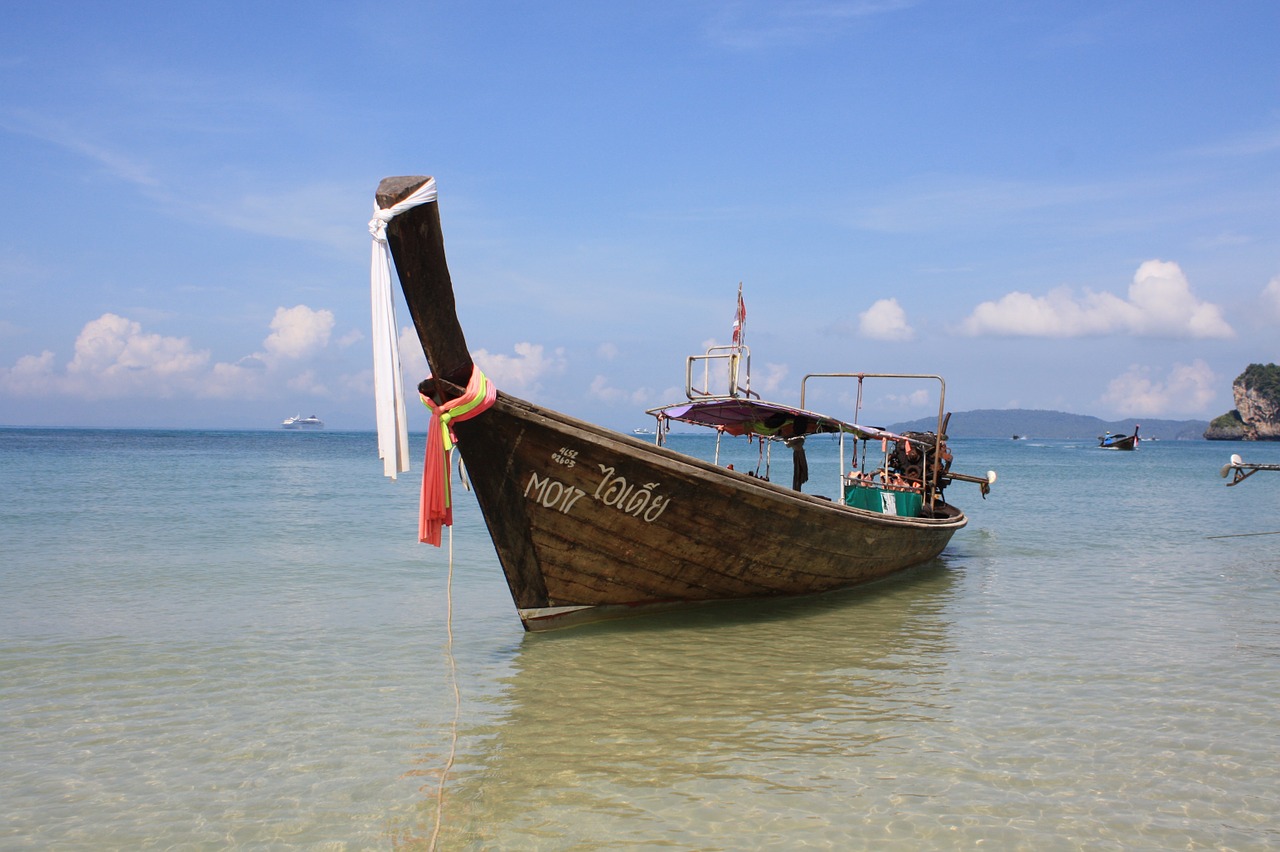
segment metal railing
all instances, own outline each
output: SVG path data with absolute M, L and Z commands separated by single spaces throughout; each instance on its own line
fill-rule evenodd
M 689 400 L 722 399 L 732 399 L 744 396 L 759 396 L 750 390 L 750 349 L 745 346 L 722 345 L 709 348 L 705 354 L 688 356 L 686 363 L 686 395 Z M 727 382 L 727 392 L 719 393 L 712 389 L 712 365 L 723 361 Z M 702 388 L 694 388 L 695 364 L 702 364 Z
M 801 382 L 800 409 L 806 409 L 806 398 L 807 382 L 812 378 L 828 378 L 857 379 L 858 387 L 854 415 L 852 422 L 857 425 L 862 405 L 864 380 L 868 378 L 887 379 L 915 379 L 939 382 L 940 387 L 937 427 L 935 433 L 937 442 L 932 453 L 932 469 L 928 484 L 927 493 L 928 505 L 933 508 L 941 471 L 941 454 L 938 450 L 943 438 L 945 415 L 945 381 L 940 375 L 928 374 L 859 373 L 813 373 L 805 375 Z M 841 495 L 845 479 L 845 455 L 843 447 L 844 436 L 842 432 L 841 437 Z M 929 466 L 928 449 L 920 447 L 925 456 L 922 470 Z

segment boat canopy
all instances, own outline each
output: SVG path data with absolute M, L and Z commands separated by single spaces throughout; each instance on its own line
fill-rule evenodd
M 736 436 L 755 436 L 782 440 L 809 435 L 825 433 L 847 433 L 862 439 L 900 439 L 899 435 L 877 427 L 866 427 L 795 407 L 756 399 L 736 398 L 715 398 L 674 404 L 648 410 L 664 426 L 666 421 L 675 421 L 712 428 Z
M 901 436 L 878 427 L 867 427 L 804 409 L 805 384 L 810 378 L 831 377 L 857 378 L 859 382 L 859 402 L 862 379 L 877 374 L 811 374 L 802 382 L 799 407 L 763 400 L 750 387 L 750 351 L 735 334 L 736 342 L 731 346 L 712 346 L 702 355 L 689 356 L 686 360 L 686 401 L 646 410 L 658 420 L 659 444 L 662 435 L 673 421 L 716 429 L 719 433 L 782 440 L 816 434 L 849 434 L 861 439 L 901 440 Z M 895 378 L 939 378 L 934 376 L 895 376 Z

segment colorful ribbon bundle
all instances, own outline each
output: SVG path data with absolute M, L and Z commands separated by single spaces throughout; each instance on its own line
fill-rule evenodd
M 451 490 L 449 476 L 452 450 L 457 441 L 452 431 L 452 422 L 466 420 L 478 415 L 492 406 L 498 391 L 478 367 L 473 366 L 472 374 L 464 394 L 439 406 L 426 395 L 420 393 L 423 404 L 431 410 L 432 415 L 428 428 L 423 471 L 420 510 L 419 541 L 440 547 L 442 526 L 452 525 Z

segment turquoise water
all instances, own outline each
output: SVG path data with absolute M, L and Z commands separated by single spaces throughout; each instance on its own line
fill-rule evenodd
M 416 474 L 385 481 L 371 434 L 0 430 L 0 803 L 0 849 L 426 848 L 441 804 L 440 849 L 767 848 L 1280 849 L 1280 534 L 1280 500 L 1280 473 L 1263 473 L 1232 489 L 1216 473 L 1232 451 L 1254 461 L 1280 462 L 1280 446 L 1156 441 L 1131 454 L 1097 451 L 1090 442 L 954 440 L 958 471 L 1001 476 L 988 500 L 959 483 L 948 494 L 972 519 L 939 560 L 874 587 L 807 600 L 718 606 L 542 635 L 523 634 L 474 503 L 461 491 L 449 592 L 449 552 L 416 544 Z M 810 441 L 811 491 L 835 493 L 833 446 Z M 774 481 L 790 482 L 789 453 L 773 460 Z M 677 436 L 674 442 L 708 456 L 712 442 Z M 720 459 L 754 468 L 755 447 Z

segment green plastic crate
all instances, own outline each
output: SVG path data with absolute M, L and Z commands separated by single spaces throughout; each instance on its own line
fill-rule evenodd
M 861 485 L 850 485 L 845 487 L 845 503 L 852 507 L 905 517 L 920 517 L 922 505 L 922 497 L 919 493 L 907 491 L 888 490 Z

